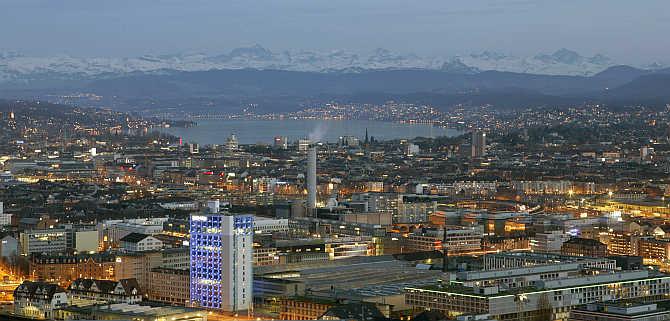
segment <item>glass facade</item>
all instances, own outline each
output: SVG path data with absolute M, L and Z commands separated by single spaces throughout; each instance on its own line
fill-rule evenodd
M 190 295 L 192 303 L 201 307 L 215 309 L 227 309 L 231 306 L 235 311 L 246 302 L 238 302 L 236 293 L 240 291 L 244 293 L 246 280 L 237 280 L 238 269 L 245 269 L 245 259 L 251 255 L 245 255 L 247 244 L 251 245 L 253 234 L 253 217 L 249 215 L 232 216 L 223 214 L 213 214 L 209 215 L 192 215 L 190 225 Z M 232 290 L 231 295 L 223 295 Z M 245 275 L 251 275 L 249 270 Z M 225 302 L 227 297 L 231 302 Z

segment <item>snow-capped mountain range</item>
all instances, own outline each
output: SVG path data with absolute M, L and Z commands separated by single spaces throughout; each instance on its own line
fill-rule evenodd
M 378 49 L 368 54 L 359 54 L 342 50 L 326 52 L 306 51 L 290 51 L 274 52 L 258 45 L 249 47 L 239 48 L 222 55 L 188 54 L 145 56 L 130 58 L 80 58 L 68 56 L 40 57 L 32 57 L 10 52 L 0 52 L 0 82 L 25 82 L 36 79 L 84 79 L 122 75 L 133 73 L 152 73 L 168 71 L 197 71 L 217 69 L 239 69 L 246 68 L 325 72 L 357 72 L 370 69 L 425 69 L 459 73 L 476 73 L 481 71 L 490 70 L 553 75 L 573 75 L 590 76 L 618 63 L 601 54 L 590 57 L 586 57 L 567 49 L 561 49 L 551 54 L 540 54 L 530 57 L 520 57 L 488 51 L 476 54 L 448 57 L 421 57 L 413 54 L 405 55 L 395 53 L 385 49 Z M 657 63 L 639 68 L 663 68 L 662 64 Z

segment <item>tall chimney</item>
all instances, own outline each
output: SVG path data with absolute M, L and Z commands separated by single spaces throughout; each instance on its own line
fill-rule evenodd
M 317 180 L 316 176 L 317 156 L 317 150 L 316 145 L 312 145 L 309 149 L 308 153 L 307 166 L 307 176 L 306 174 L 308 194 L 307 199 L 307 208 L 310 216 L 313 216 L 316 209 L 317 191 Z
M 443 228 L 443 238 L 442 243 L 443 257 L 442 272 L 447 272 L 448 270 L 448 256 L 447 235 L 447 229 L 446 224 Z

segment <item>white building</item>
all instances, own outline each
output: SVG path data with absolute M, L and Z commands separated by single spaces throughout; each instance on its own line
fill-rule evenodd
M 74 231 L 74 249 L 78 252 L 82 253 L 83 252 L 97 252 L 99 244 L 99 234 L 97 230 L 82 230 L 78 231 Z
M 131 252 L 141 252 L 145 251 L 160 250 L 163 246 L 163 242 L 154 237 L 146 234 L 136 233 L 131 233 L 120 239 L 121 248 L 126 251 Z
M 546 253 L 560 253 L 561 247 L 565 241 L 566 242 L 571 238 L 568 234 L 561 231 L 554 231 L 550 232 L 542 233 L 537 233 L 530 241 L 531 250 L 535 252 Z
M 131 233 L 137 233 L 151 235 L 161 233 L 163 230 L 164 223 L 168 221 L 168 217 L 161 217 L 159 218 L 136 219 L 118 220 L 107 220 L 98 224 L 99 239 L 101 243 L 101 248 L 118 247 L 120 242 L 120 239 Z
M 414 308 L 434 310 L 452 317 L 463 314 L 488 314 L 497 320 L 568 320 L 571 309 L 589 304 L 615 300 L 631 300 L 648 301 L 662 299 L 670 295 L 670 275 L 644 270 L 599 270 L 596 274 L 592 268 L 580 267 L 580 263 L 554 264 L 479 272 L 466 272 L 449 275 L 448 279 L 437 285 L 422 287 L 406 287 L 406 303 Z
M 53 311 L 60 308 L 66 307 L 69 303 L 68 297 L 64 289 L 60 288 L 58 285 L 40 282 L 25 281 L 14 290 L 14 313 L 20 316 L 38 319 L 54 319 Z
M 254 217 L 254 232 L 257 234 L 269 234 L 279 232 L 289 232 L 289 219 L 276 219 L 260 217 Z
M 66 231 L 62 229 L 48 229 L 44 230 L 33 230 L 22 232 L 19 239 L 20 249 L 20 253 L 24 255 L 28 255 L 32 253 L 65 253 L 67 249 L 67 240 Z
M 418 145 L 411 143 L 407 143 L 405 146 L 404 152 L 406 156 L 414 156 L 419 154 L 420 152 L 420 148 Z
M 252 287 L 253 283 L 253 215 L 235 215 L 219 213 L 215 210 L 205 215 L 192 215 L 190 227 L 190 249 L 191 257 L 190 274 L 191 290 L 190 297 L 193 304 L 201 307 L 226 311 L 243 311 L 251 309 L 253 301 Z

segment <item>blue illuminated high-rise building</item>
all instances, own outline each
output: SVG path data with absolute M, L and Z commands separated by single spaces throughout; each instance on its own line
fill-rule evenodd
M 252 270 L 253 250 L 253 216 L 222 213 L 218 212 L 218 200 L 209 204 L 207 213 L 200 215 L 192 215 L 190 222 L 190 293 L 191 303 L 195 306 L 232 312 L 252 310 L 252 292 L 253 274 Z

